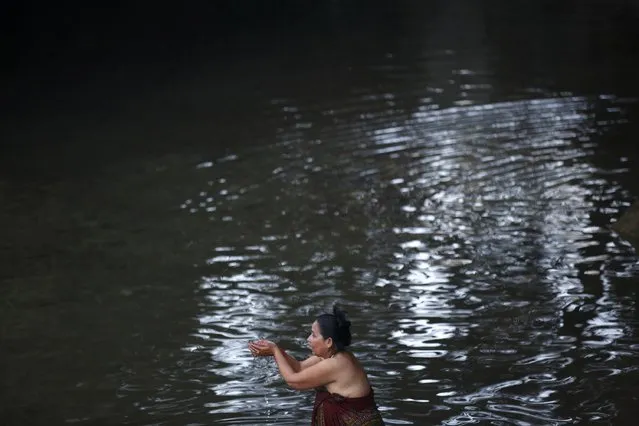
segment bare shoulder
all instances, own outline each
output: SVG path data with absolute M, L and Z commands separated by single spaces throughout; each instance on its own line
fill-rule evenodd
M 346 367 L 354 369 L 361 369 L 361 365 L 355 355 L 349 352 L 344 351 L 331 359 L 334 363 L 342 368 Z
M 359 364 L 359 362 L 356 356 L 352 353 L 348 351 L 342 351 L 335 356 L 335 358 L 339 360 L 340 359 L 344 361 L 344 362 L 348 362 L 352 363 Z
M 333 365 L 329 369 L 336 373 L 335 381 L 327 386 L 327 390 L 332 393 L 336 393 L 346 397 L 359 397 L 367 395 L 370 390 L 370 386 L 367 375 L 355 355 L 345 351 L 332 358 L 325 361 Z

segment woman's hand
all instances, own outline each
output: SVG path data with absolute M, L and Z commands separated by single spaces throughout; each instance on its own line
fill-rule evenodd
M 274 350 L 277 346 L 275 343 L 267 340 L 262 339 L 255 341 L 249 342 L 248 346 L 253 356 L 274 356 Z

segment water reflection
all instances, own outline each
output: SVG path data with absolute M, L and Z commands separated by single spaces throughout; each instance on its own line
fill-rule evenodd
M 567 96 L 439 109 L 430 97 L 412 115 L 388 115 L 390 98 L 380 97 L 385 109 L 354 120 L 350 111 L 328 108 L 310 119 L 304 109 L 281 102 L 272 104 L 288 119 L 273 145 L 200 164 L 196 169 L 204 185 L 182 203 L 184 213 L 205 220 L 210 230 L 211 256 L 202 262 L 200 326 L 187 350 L 208 352 L 211 357 L 210 371 L 217 377 L 208 387 L 215 402 L 205 404 L 209 412 L 229 423 L 272 423 L 304 421 L 310 396 L 289 391 L 281 384 L 273 364 L 251 359 L 243 348 L 247 340 L 259 337 L 281 339 L 297 356 L 305 356 L 304 337 L 312 315 L 340 299 L 355 317 L 356 350 L 369 369 L 388 422 L 411 423 L 425 415 L 449 425 L 491 420 L 524 424 L 571 423 L 586 415 L 561 409 L 570 393 L 582 386 L 576 379 L 583 374 L 605 378 L 621 374 L 635 356 L 623 341 L 632 327 L 620 313 L 624 308 L 605 283 L 634 265 L 632 249 L 609 234 L 604 223 L 591 221 L 592 211 L 603 204 L 608 221 L 618 212 L 621 190 L 588 160 L 592 153 L 591 135 L 600 130 L 591 106 L 607 102 L 614 111 L 617 100 Z M 584 418 L 610 418 L 615 410 L 602 408 Z M 598 279 L 595 295 L 587 283 Z M 352 102 L 371 102 L 367 95 Z M 605 350 L 616 354 L 591 357 Z
M 2 157 L 0 191 L 7 241 L 2 272 L 10 289 L 30 286 L 42 290 L 2 316 L 3 355 L 8 354 L 3 401 L 15 412 L 41 409 L 42 419 L 63 418 L 69 423 L 168 424 L 305 424 L 310 416 L 311 395 L 286 389 L 271 362 L 250 357 L 245 343 L 260 336 L 277 340 L 299 358 L 309 354 L 304 341 L 313 316 L 339 299 L 353 318 L 354 350 L 368 369 L 388 424 L 549 423 L 624 422 L 635 405 L 632 380 L 637 372 L 637 259 L 634 250 L 607 228 L 633 198 L 636 155 L 621 144 L 635 139 L 637 101 L 614 93 L 636 94 L 635 65 L 606 47 L 617 45 L 628 31 L 603 31 L 593 4 L 559 11 L 549 19 L 541 3 L 517 6 L 463 2 L 414 2 L 411 6 L 387 5 L 389 12 L 361 13 L 360 3 L 329 2 L 342 23 L 311 41 L 285 25 L 262 37 L 239 31 L 218 57 L 210 46 L 189 50 L 195 59 L 182 68 L 158 73 L 158 67 L 130 67 L 129 73 L 156 77 L 134 89 L 124 65 L 112 85 L 89 82 L 73 96 L 83 113 L 64 108 L 56 113 L 62 86 L 53 90 L 49 104 L 41 102 L 40 87 L 25 80 L 12 91 L 19 106 L 39 105 L 47 119 L 3 120 L 19 155 Z M 111 104 L 84 111 L 93 101 L 107 97 Z M 242 55 L 248 45 L 265 48 L 261 54 Z M 167 151 L 171 161 L 148 154 Z M 260 11 L 254 21 L 270 24 Z M 133 45 L 132 56 L 139 57 L 140 45 Z M 527 23 L 543 20 L 543 30 Z

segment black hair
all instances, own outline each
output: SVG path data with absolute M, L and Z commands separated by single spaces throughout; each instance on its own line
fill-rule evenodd
M 338 305 L 333 305 L 333 314 L 327 313 L 321 314 L 316 319 L 323 339 L 332 338 L 337 351 L 341 351 L 351 344 L 351 335 L 350 328 L 351 322 L 346 317 L 346 313 L 339 309 Z

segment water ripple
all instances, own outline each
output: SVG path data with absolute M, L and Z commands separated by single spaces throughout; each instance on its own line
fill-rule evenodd
M 431 414 L 447 425 L 489 421 L 517 424 L 573 423 L 577 416 L 561 415 L 565 390 L 578 388 L 577 371 L 605 379 L 625 373 L 633 353 L 618 343 L 632 332 L 619 315 L 621 307 L 609 296 L 591 304 L 581 276 L 609 274 L 634 262 L 629 247 L 614 243 L 603 222 L 591 222 L 592 210 L 607 205 L 604 215 L 616 215 L 622 190 L 591 162 L 593 144 L 582 143 L 596 128 L 590 110 L 593 99 L 570 96 L 434 109 L 431 97 L 423 100 L 423 108 L 409 116 L 374 114 L 364 117 L 351 127 L 326 127 L 308 122 L 317 138 L 309 139 L 294 125 L 279 134 L 280 142 L 259 152 L 238 154 L 198 166 L 207 187 L 181 204 L 190 215 L 199 215 L 218 231 L 211 233 L 211 256 L 203 263 L 201 328 L 192 336 L 200 340 L 199 347 L 210 347 L 216 376 L 227 378 L 209 389 L 224 399 L 207 407 L 217 415 L 268 409 L 276 418 L 287 417 L 303 398 L 280 387 L 273 364 L 254 370 L 250 360 L 237 354 L 246 340 L 260 336 L 275 337 L 287 335 L 293 351 L 302 356 L 308 316 L 337 299 L 351 307 L 360 323 L 355 349 L 367 366 L 390 423 L 412 423 L 399 413 L 415 405 L 431 406 Z M 354 110 L 345 107 L 324 111 L 321 116 L 346 119 Z M 305 116 L 305 110 L 287 103 L 286 111 Z M 227 424 L 241 423 L 245 417 L 228 417 Z M 434 413 L 455 412 L 444 418 Z M 461 378 L 474 374 L 473 383 Z M 475 383 L 477 391 L 463 391 Z M 500 370 L 501 379 L 490 375 Z

